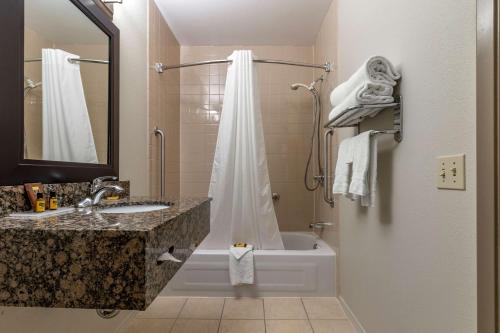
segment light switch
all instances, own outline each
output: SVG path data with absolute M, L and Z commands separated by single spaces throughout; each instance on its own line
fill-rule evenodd
M 437 167 L 437 188 L 442 189 L 465 190 L 465 154 L 458 154 L 460 155 L 441 156 L 436 159 L 438 160 Z

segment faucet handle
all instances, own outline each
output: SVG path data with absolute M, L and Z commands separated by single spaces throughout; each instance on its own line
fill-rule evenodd
M 92 181 L 92 185 L 91 190 L 93 192 L 97 191 L 102 185 L 103 182 L 106 181 L 113 181 L 118 180 L 118 177 L 114 176 L 102 176 L 96 178 Z

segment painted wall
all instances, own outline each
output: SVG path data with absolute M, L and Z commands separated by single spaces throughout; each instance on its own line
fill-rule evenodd
M 326 18 L 316 44 L 317 56 L 327 49 L 331 56 L 335 55 L 334 43 L 338 39 L 337 64 L 339 82 L 346 80 L 370 55 L 379 54 L 388 57 L 402 72 L 401 92 L 404 98 L 404 141 L 397 145 L 389 136 L 380 140 L 377 208 L 363 209 L 357 204 L 340 198 L 340 259 L 341 295 L 368 333 L 455 332 L 476 332 L 476 282 L 475 99 L 475 1 L 457 0 L 389 1 L 339 0 L 334 2 Z M 466 158 L 467 191 L 445 191 L 436 189 L 436 156 L 465 152 Z
M 131 195 L 149 195 L 149 159 L 147 147 L 149 143 L 148 122 L 148 77 L 149 73 L 148 68 L 148 1 L 125 1 L 120 5 L 114 7 L 114 22 L 120 30 L 120 152 L 120 178 L 131 182 Z
M 280 230 L 308 230 L 308 225 L 312 222 L 314 213 L 314 195 L 306 191 L 303 182 L 304 171 L 312 127 L 312 95 L 305 90 L 291 91 L 290 84 L 297 82 L 309 84 L 313 78 L 312 69 L 266 64 L 258 64 L 259 85 L 260 89 L 265 141 L 272 191 L 280 194 L 281 198 L 275 205 Z M 181 194 L 187 196 L 206 196 L 208 192 L 219 123 L 224 95 L 227 67 L 226 63 L 213 65 L 192 67 L 181 69 Z M 302 62 L 313 62 L 313 47 L 273 46 L 234 46 L 221 47 L 205 46 L 181 46 L 181 62 L 191 62 L 226 58 L 236 49 L 252 49 L 257 57 L 269 59 L 283 59 Z

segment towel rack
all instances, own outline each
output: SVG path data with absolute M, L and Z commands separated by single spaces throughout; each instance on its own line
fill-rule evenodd
M 351 107 L 343 111 L 337 116 L 326 123 L 324 127 L 328 129 L 340 128 L 355 127 L 358 129 L 358 134 L 360 131 L 360 125 L 365 119 L 370 118 L 369 114 L 366 116 L 360 117 L 355 120 L 336 122 L 340 119 L 347 113 L 357 109 L 361 113 L 365 113 L 362 111 L 367 111 L 376 109 L 380 109 L 380 111 L 387 109 L 393 109 L 393 129 L 379 130 L 373 131 L 372 135 L 383 134 L 389 134 L 394 135 L 394 141 L 401 142 L 403 138 L 403 109 L 402 96 L 397 96 L 394 103 L 367 104 Z
M 328 121 L 324 126 L 326 130 L 324 136 L 324 171 L 325 173 L 323 191 L 324 201 L 334 208 L 334 201 L 330 181 L 331 175 L 333 172 L 330 168 L 330 142 L 333 137 L 334 132 L 336 128 L 343 128 L 356 127 L 359 134 L 360 132 L 360 125 L 365 119 L 370 118 L 369 113 L 371 112 L 366 112 L 367 116 L 360 117 L 354 120 L 346 121 L 339 120 L 347 113 L 356 110 L 363 114 L 363 111 L 368 111 L 376 109 L 380 109 L 380 112 L 390 108 L 393 112 L 393 129 L 377 130 L 373 130 L 371 135 L 375 135 L 388 134 L 393 135 L 396 142 L 401 142 L 403 138 L 403 104 L 402 96 L 397 96 L 394 103 L 386 103 L 363 105 L 354 106 L 343 111 L 334 118 Z

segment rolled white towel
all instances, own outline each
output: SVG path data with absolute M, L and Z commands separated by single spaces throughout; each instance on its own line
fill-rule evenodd
M 363 84 L 355 90 L 356 92 L 356 101 L 360 104 L 369 104 L 390 103 L 394 102 L 393 93 L 393 86 L 385 84 L 367 82 Z
M 329 121 L 337 117 L 343 112 L 352 107 L 365 104 L 369 104 L 390 103 L 394 102 L 394 97 L 392 96 L 393 90 L 393 86 L 382 84 L 367 83 L 362 84 L 356 89 L 352 90 L 350 94 L 340 103 L 333 108 L 329 115 Z M 371 116 L 375 115 L 382 109 L 365 109 L 361 111 L 357 109 L 345 112 L 333 125 L 336 125 L 342 123 L 348 123 L 360 117 Z
M 401 75 L 396 72 L 389 60 L 381 56 L 375 56 L 368 59 L 349 79 L 338 86 L 333 90 L 330 96 L 330 99 L 332 106 L 336 106 L 342 102 L 354 89 L 362 84 L 367 82 L 383 84 L 393 86 L 397 84 L 396 80 L 400 79 Z

